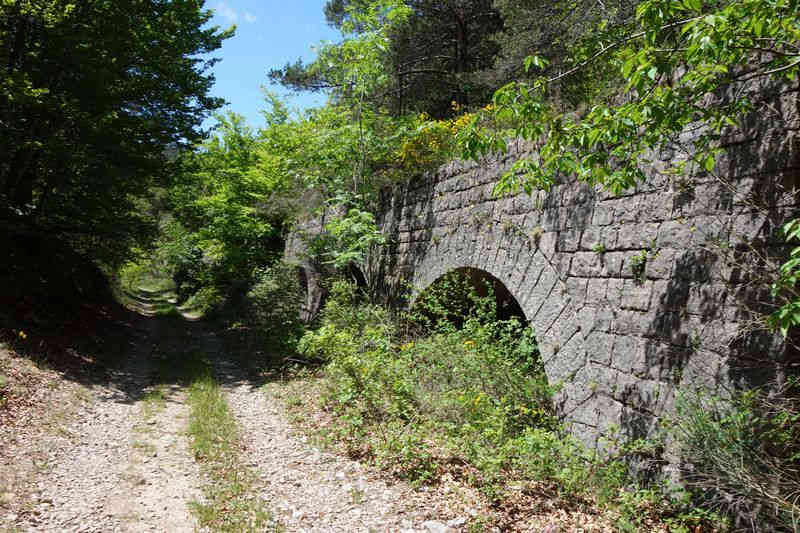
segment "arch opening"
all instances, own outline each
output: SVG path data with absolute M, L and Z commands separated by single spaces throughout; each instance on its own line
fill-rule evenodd
M 528 325 L 528 320 L 519 303 L 500 279 L 483 270 L 469 267 L 459 267 L 438 278 L 420 293 L 413 303 L 412 311 L 421 316 L 423 321 L 434 322 L 444 320 L 460 329 L 467 319 L 481 313 L 497 320 L 504 321 L 516 318 L 522 325 Z
M 520 304 L 500 279 L 483 270 L 469 267 L 461 267 L 442 275 L 421 292 L 414 301 L 410 315 L 423 329 L 421 337 L 432 334 L 429 338 L 443 340 L 444 350 L 434 357 L 437 362 L 436 368 L 457 369 L 456 373 L 446 379 L 436 378 L 437 383 L 444 381 L 457 387 L 494 395 L 490 401 L 503 406 L 504 425 L 510 435 L 520 435 L 526 428 L 537 427 L 552 430 L 556 419 L 552 396 L 553 392 L 544 368 L 536 336 Z M 423 352 L 423 364 L 428 361 Z

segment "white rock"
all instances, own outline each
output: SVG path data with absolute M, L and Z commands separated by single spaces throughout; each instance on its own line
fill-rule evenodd
M 468 520 L 466 517 L 458 517 L 447 522 L 447 526 L 451 528 L 458 529 L 459 529 L 466 525 Z
M 437 521 L 430 520 L 430 521 L 423 522 L 422 526 L 430 533 L 447 533 L 452 530 L 445 524 L 441 522 Z

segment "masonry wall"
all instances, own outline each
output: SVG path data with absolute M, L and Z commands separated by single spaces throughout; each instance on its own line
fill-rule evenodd
M 675 179 L 658 173 L 665 163 L 681 156 L 676 147 L 655 155 L 646 183 L 618 197 L 562 177 L 551 190 L 497 199 L 491 194 L 499 176 L 518 158 L 526 154 L 525 147 L 516 145 L 507 155 L 477 163 L 454 162 L 429 175 L 383 192 L 378 220 L 391 243 L 370 266 L 387 300 L 414 303 L 410 285 L 418 292 L 446 273 L 463 266 L 483 270 L 501 280 L 519 303 L 535 331 L 550 383 L 563 383 L 557 405 L 577 436 L 592 446 L 600 436 L 618 431 L 631 438 L 650 436 L 660 415 L 673 409 L 677 390 L 702 387 L 722 392 L 741 383 L 759 384 L 777 376 L 794 355 L 777 335 L 752 328 L 752 320 L 765 311 L 764 263 L 778 263 L 787 252 L 777 232 L 782 223 L 799 214 L 797 193 L 800 171 L 796 88 L 772 97 L 775 117 L 755 116 L 738 136 L 726 140 L 729 149 L 712 172 Z

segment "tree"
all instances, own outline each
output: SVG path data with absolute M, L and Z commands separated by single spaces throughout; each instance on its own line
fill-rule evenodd
M 175 247 L 171 257 L 181 295 L 185 296 L 201 287 L 210 286 L 225 293 L 235 286 L 247 286 L 256 270 L 282 251 L 279 232 L 282 221 L 273 213 L 263 208 L 275 186 L 273 176 L 259 172 L 259 139 L 246 123 L 243 116 L 230 112 L 224 115 L 216 115 L 218 126 L 216 134 L 192 152 L 186 154 L 179 160 L 183 168 L 178 181 L 170 190 L 172 213 L 184 231 L 176 231 L 180 246 Z
M 316 90 L 331 89 L 335 98 L 349 87 L 338 76 L 339 70 L 330 62 L 342 64 L 347 54 L 349 36 L 363 37 L 378 32 L 385 36 L 386 42 L 380 56 L 385 76 L 369 93 L 369 99 L 375 106 L 387 109 L 397 116 L 409 111 L 424 111 L 435 117 L 448 117 L 454 113 L 452 101 L 460 106 L 486 103 L 494 88 L 483 82 L 479 72 L 491 66 L 498 47 L 489 37 L 502 28 L 502 20 L 497 11 L 493 9 L 491 0 L 406 0 L 394 2 L 377 2 L 365 0 L 330 0 L 325 7 L 326 18 L 330 24 L 342 30 L 347 38 L 342 44 L 323 48 L 326 58 L 305 65 L 301 60 L 270 72 L 271 79 L 295 90 Z
M 75 3 L 65 0 L 3 0 L 0 4 L 0 144 L 5 147 L 0 153 L 0 223 L 11 228 L 91 240 L 122 253 L 131 239 L 141 236 L 147 220 L 134 212 L 132 198 L 143 193 L 152 183 L 166 181 L 172 171 L 176 152 L 202 138 L 201 123 L 208 113 L 222 105 L 222 100 L 208 95 L 214 77 L 207 71 L 216 61 L 198 57 L 218 49 L 233 30 L 204 28 L 212 13 L 203 10 L 203 0 L 123 0 Z
M 693 166 L 712 172 L 725 129 L 737 127 L 745 113 L 758 111 L 757 106 L 769 106 L 768 100 L 753 101 L 746 92 L 730 90 L 753 80 L 795 81 L 800 70 L 800 23 L 797 0 L 728 0 L 724 2 L 647 0 L 637 6 L 635 19 L 623 30 L 590 32 L 573 50 L 572 69 L 535 77 L 531 80 L 509 83 L 494 94 L 492 114 L 497 121 L 510 126 L 506 131 L 466 129 L 461 139 L 466 154 L 471 156 L 505 147 L 503 139 L 520 137 L 538 142 L 538 156 L 521 160 L 500 181 L 497 192 L 549 188 L 557 174 L 568 174 L 618 193 L 646 178 L 641 168 L 651 150 L 679 146 L 691 157 L 675 160 L 672 172 L 683 173 Z M 551 94 L 564 79 L 589 68 L 626 83 L 604 100 L 591 102 L 591 108 L 583 113 L 565 113 L 552 103 Z M 534 54 L 525 59 L 525 70 L 545 72 L 549 64 L 546 58 Z M 679 137 L 691 123 L 704 125 L 688 146 Z M 709 98 L 727 91 L 729 97 Z
M 591 0 L 542 2 L 534 0 L 494 0 L 494 7 L 504 19 L 503 29 L 491 37 L 499 48 L 493 65 L 484 75 L 496 89 L 514 80 L 529 79 L 544 72 L 526 72 L 524 68 L 524 58 L 535 54 L 547 60 L 548 64 L 545 74 L 556 75 L 571 68 L 571 50 L 575 44 L 597 30 L 598 25 L 603 24 L 605 35 L 615 31 L 622 32 L 631 21 L 638 0 L 608 0 L 601 2 Z M 596 88 L 598 79 L 602 79 L 602 73 L 587 68 L 566 79 L 559 89 L 559 98 L 564 100 L 567 105 L 576 104 L 582 99 L 592 98 L 586 91 Z

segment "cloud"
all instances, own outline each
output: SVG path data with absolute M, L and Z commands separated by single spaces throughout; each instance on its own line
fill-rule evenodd
M 216 15 L 223 17 L 227 19 L 229 23 L 233 24 L 238 21 L 239 16 L 237 12 L 231 8 L 224 2 L 219 2 L 216 6 L 214 10 Z
M 248 11 L 241 12 L 241 14 L 231 7 L 225 2 L 219 2 L 214 9 L 216 15 L 227 19 L 228 23 L 233 24 L 237 23 L 241 17 L 246 23 L 253 23 L 257 21 L 257 17 Z

